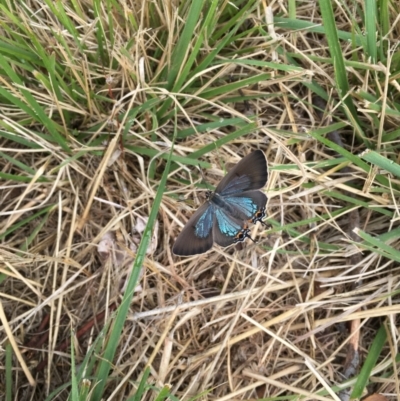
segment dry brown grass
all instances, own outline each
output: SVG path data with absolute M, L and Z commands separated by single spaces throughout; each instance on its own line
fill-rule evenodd
M 153 2 L 161 11 L 147 10 L 134 2 L 128 5 L 141 28 L 137 33 L 116 11 L 113 15 L 115 43 L 110 52 L 118 62 L 110 67 L 90 65 L 90 58 L 85 60 L 70 35 L 64 35 L 69 47 L 81 55 L 70 65 L 61 57 L 63 46 L 48 32 L 58 26 L 50 12 L 41 14 L 42 24 L 29 24 L 27 11 L 18 5 L 16 14 L 37 40 L 54 45 L 57 63 L 63 62 L 68 74 L 86 77 L 81 87 L 95 94 L 93 101 L 60 103 L 36 81 L 26 83 L 29 91 L 59 125 L 66 128 L 69 152 L 43 134 L 50 133 L 30 121 L 27 113 L 1 106 L 3 128 L 39 145 L 34 148 L 1 135 L 1 151 L 19 162 L 1 159 L 1 171 L 6 174 L 1 185 L 0 266 L 2 275 L 0 344 L 5 349 L 8 340 L 13 345 L 12 374 L 14 400 L 40 400 L 71 379 L 71 328 L 76 364 L 80 364 L 122 298 L 142 231 L 136 229 L 137 219 L 149 217 L 175 132 L 210 121 L 206 115 L 218 119 L 238 117 L 250 123 L 250 115 L 257 114 L 257 128 L 244 136 L 227 136 L 237 130 L 231 125 L 175 140 L 174 156 L 189 156 L 193 151 L 206 149 L 200 160 L 211 164 L 204 174 L 212 186 L 223 177 L 226 164 L 233 163 L 256 148 L 264 150 L 270 166 L 268 216 L 269 230 L 253 229 L 259 243 L 221 249 L 217 247 L 205 255 L 180 259 L 171 254 L 172 243 L 192 212 L 205 198 L 197 186 L 201 179 L 196 166 L 175 160 L 158 213 L 157 249 L 150 249 L 119 341 L 104 399 L 123 400 L 134 394 L 145 367 L 150 367 L 149 383 L 159 389 L 168 384 L 178 399 L 244 400 L 278 396 L 322 400 L 339 399 L 336 386 L 353 387 L 355 379 L 342 386 L 345 362 L 352 349 L 360 352 L 361 362 L 349 378 L 355 376 L 368 354 L 380 326 L 385 325 L 388 339 L 375 365 L 369 390 L 394 396 L 400 392 L 395 360 L 399 339 L 398 326 L 400 273 L 398 262 L 366 248 L 355 227 L 376 237 L 399 228 L 398 194 L 399 178 L 374 167 L 369 173 L 347 159 L 335 164 L 338 154 L 310 134 L 333 121 L 347 121 L 338 98 L 327 44 L 322 34 L 271 28 L 272 39 L 252 34 L 238 40 L 236 51 L 253 47 L 245 59 L 289 63 L 278 49 L 293 53 L 300 61 L 302 70 L 284 72 L 264 67 L 229 64 L 201 71 L 197 93 L 171 93 L 162 88 L 158 74 L 172 53 L 174 40 L 171 36 L 156 70 L 151 69 L 161 31 L 148 29 L 151 14 L 165 16 L 164 31 L 177 34 L 178 20 L 167 14 L 167 3 Z M 391 108 L 399 97 L 398 81 L 379 80 L 376 71 L 388 73 L 389 67 L 378 62 L 365 70 L 349 64 L 350 95 L 364 130 L 381 153 L 398 161 L 398 135 L 386 140 L 385 134 L 395 132 L 400 122 L 398 114 L 373 113 L 359 91 L 378 93 Z M 205 90 L 262 73 L 272 76 L 244 89 L 251 110 L 240 100 L 225 103 L 227 96 L 241 97 L 235 89 L 207 98 Z M 176 106 L 174 116 L 159 118 L 152 108 L 136 115 L 132 124 L 125 112 L 165 92 Z M 350 124 L 328 137 L 356 156 L 367 148 Z M 309 85 L 311 78 L 330 95 L 323 114 L 316 112 L 315 95 Z M 306 3 L 297 9 L 296 19 L 320 23 L 319 10 Z M 353 27 L 345 8 L 336 8 L 337 29 L 350 33 Z M 263 25 L 267 19 L 262 4 L 246 23 Z M 89 23 L 81 33 L 95 47 L 95 30 Z M 388 37 L 388 46 L 395 52 L 399 28 L 395 26 Z M 344 59 L 351 60 L 353 48 L 343 40 Z M 272 12 L 287 15 L 282 3 L 272 3 Z M 399 238 L 389 236 L 386 244 L 398 250 Z M 98 252 L 99 242 L 111 233 L 104 252 Z M 70 110 L 74 117 L 64 122 L 59 111 Z M 142 399 L 154 399 L 160 390 L 148 390 Z M 92 358 L 95 364 L 103 358 L 101 346 Z M 128 53 L 124 44 L 134 36 L 136 41 Z M 2 80 L 1 85 L 17 93 L 19 89 Z M 378 174 L 389 180 L 390 189 L 376 178 Z M 3 372 L 7 372 L 5 354 L 0 361 Z M 106 75 L 114 77 L 110 87 L 103 79 Z M 100 344 L 106 343 L 109 334 L 102 332 Z M 57 399 L 68 399 L 69 387 Z M 82 386 L 95 386 L 93 376 Z M 30 175 L 19 163 L 34 169 Z M 107 11 L 99 11 L 105 24 Z M 21 68 L 21 76 L 33 77 Z M 83 23 L 74 12 L 77 26 Z M 191 95 L 196 101 L 184 104 Z

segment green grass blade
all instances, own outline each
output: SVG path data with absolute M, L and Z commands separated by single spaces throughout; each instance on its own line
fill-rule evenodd
M 150 242 L 154 225 L 157 218 L 159 208 L 165 188 L 168 175 L 170 170 L 171 160 L 173 148 L 171 148 L 164 172 L 161 179 L 153 205 L 151 209 L 148 222 L 145 229 L 139 246 L 137 252 L 136 258 L 134 262 L 132 271 L 122 302 L 118 310 L 109 340 L 105 349 L 103 359 L 98 369 L 97 376 L 99 381 L 94 390 L 92 398 L 93 401 L 100 401 L 103 397 L 104 389 L 107 383 L 109 373 L 111 366 L 119 341 L 120 336 L 126 319 L 137 282 L 146 256 L 146 251 Z
M 74 333 L 72 329 L 71 332 L 71 382 L 71 395 L 70 393 L 71 398 L 69 398 L 73 401 L 79 401 L 78 380 L 77 381 L 76 368 L 76 363 L 74 349 Z
M 210 144 L 205 146 L 198 150 L 193 152 L 190 157 L 196 158 L 204 155 L 212 151 L 217 149 L 223 145 L 241 137 L 244 137 L 252 132 L 257 128 L 257 122 L 253 122 L 246 125 L 246 126 L 231 133 L 222 138 L 217 140 Z
M 367 55 L 371 58 L 371 62 L 374 63 L 377 61 L 377 36 L 376 38 L 377 9 L 376 0 L 365 0 L 365 21 L 366 33 Z
M 221 52 L 232 40 L 233 35 L 237 32 L 241 25 L 240 21 L 248 11 L 251 6 L 251 2 L 248 2 L 241 8 L 229 22 L 229 24 L 224 24 L 220 31 L 216 32 L 213 36 L 215 42 L 224 32 L 225 34 L 220 41 L 215 43 L 212 50 L 209 52 L 193 71 L 190 76 L 191 77 L 202 72 L 211 66 L 213 62 L 217 59 L 217 55 L 221 53 Z M 227 30 L 228 26 L 232 26 L 231 32 Z
M 22 95 L 26 101 L 26 103 L 21 101 L 11 94 L 1 88 L 0 94 L 7 98 L 17 106 L 22 108 L 36 120 L 46 126 L 47 129 L 51 134 L 53 138 L 61 147 L 64 151 L 69 151 L 69 147 L 65 138 L 58 133 L 59 128 L 48 116 L 42 107 L 37 101 L 30 91 L 24 88 L 25 86 L 20 77 L 16 74 L 8 61 L 0 53 L 0 64 L 11 81 L 18 85 Z
M 356 130 L 356 132 L 366 144 L 370 147 L 365 135 L 362 130 L 359 121 L 357 111 L 350 96 L 348 96 L 349 92 L 349 85 L 342 52 L 339 42 L 331 0 L 319 0 L 323 22 L 326 32 L 326 38 L 328 42 L 331 55 L 333 60 L 335 79 L 339 96 L 346 107 L 347 115 Z
M 400 251 L 388 245 L 379 238 L 374 237 L 368 234 L 363 231 L 358 229 L 357 233 L 365 242 L 358 245 L 366 248 L 387 258 L 395 261 L 400 262 Z
M 369 172 L 370 168 L 368 164 L 363 161 L 357 156 L 348 151 L 339 145 L 321 135 L 327 134 L 325 133 L 336 131 L 341 125 L 341 123 L 336 123 L 318 130 L 312 131 L 307 134 L 309 135 L 344 157 L 356 165 L 364 170 L 364 171 Z
M 400 177 L 400 165 L 395 162 L 394 161 L 389 159 L 374 151 L 368 150 L 360 155 L 361 158 L 381 168 L 398 177 Z
M 208 9 L 207 14 L 199 32 L 196 34 L 197 38 L 185 64 L 176 78 L 176 82 L 174 83 L 172 91 L 174 92 L 178 92 L 182 86 L 188 79 L 189 74 L 191 69 L 193 65 L 197 59 L 202 46 L 204 46 L 204 41 L 208 40 L 207 35 L 209 30 L 211 29 L 212 19 L 215 18 L 215 12 L 219 2 L 218 0 L 212 0 L 209 8 Z
M 129 399 L 128 401 L 140 401 L 144 399 L 144 396 L 148 386 L 147 381 L 150 374 L 150 368 L 148 367 L 147 366 L 143 372 L 138 388 L 134 396 Z
M 167 89 L 172 90 L 177 77 L 181 70 L 184 63 L 188 56 L 191 46 L 191 42 L 195 32 L 196 27 L 199 22 L 199 17 L 204 5 L 204 1 L 201 0 L 190 2 L 190 8 L 185 18 L 185 22 L 183 30 L 171 56 L 171 66 L 169 70 L 165 71 L 163 75 L 167 82 Z
M 5 153 L 0 151 L 0 156 L 16 167 L 24 171 L 29 175 L 33 176 L 36 172 L 35 169 L 32 168 L 11 156 Z
M 368 352 L 367 357 L 362 367 L 360 374 L 359 374 L 350 397 L 352 399 L 360 399 L 364 393 L 366 387 L 370 380 L 371 375 L 373 370 L 376 366 L 377 361 L 382 351 L 387 339 L 386 329 L 384 325 L 381 325 Z
M 322 34 L 326 35 L 327 31 L 326 27 L 320 24 L 314 23 L 308 21 L 297 19 L 288 18 L 276 16 L 274 19 L 274 23 L 277 27 L 291 31 L 305 31 L 309 32 Z M 340 40 L 347 41 L 351 41 L 353 37 L 352 38 L 352 33 L 345 31 L 338 30 L 337 35 Z M 355 36 L 355 42 L 357 46 L 362 46 L 364 39 L 360 36 Z
M 390 16 L 389 11 L 389 0 L 378 0 L 379 14 L 379 26 L 381 30 L 380 32 L 381 44 L 380 49 L 379 47 L 380 53 L 380 60 L 384 63 L 386 62 L 388 47 L 388 40 L 382 38 L 386 38 L 391 28 Z
M 11 345 L 8 341 L 5 345 L 5 397 L 6 401 L 12 401 L 13 399 L 12 395 L 13 383 L 12 371 L 13 369 L 13 350 Z

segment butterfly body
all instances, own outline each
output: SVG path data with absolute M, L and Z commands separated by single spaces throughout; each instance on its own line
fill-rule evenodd
M 173 253 L 180 256 L 186 256 L 204 253 L 210 249 L 214 242 L 221 246 L 225 247 L 237 242 L 242 242 L 246 238 L 250 238 L 248 224 L 260 221 L 265 217 L 265 209 L 267 198 L 265 194 L 259 190 L 266 184 L 268 176 L 267 169 L 267 164 L 264 153 L 259 150 L 250 154 L 244 158 L 228 172 L 218 185 L 215 192 L 207 192 L 207 200 L 195 213 L 190 219 L 178 237 L 173 248 Z

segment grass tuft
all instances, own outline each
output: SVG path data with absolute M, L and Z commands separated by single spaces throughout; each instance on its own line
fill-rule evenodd
M 398 395 L 398 337 L 399 293 L 400 105 L 399 90 L 400 64 L 398 4 L 386 0 L 358 2 L 321 0 L 312 6 L 303 2 L 260 2 L 255 0 L 175 2 L 170 0 L 46 2 L 1 2 L 0 25 L 0 273 L 1 293 L 0 364 L 5 374 L 0 399 L 61 400 L 243 400 L 346 399 L 370 392 Z M 247 243 L 188 258 L 177 258 L 170 252 L 175 239 L 196 208 L 205 200 L 205 192 L 217 185 L 231 165 L 257 148 L 265 152 L 269 164 L 267 227 L 251 227 L 258 244 Z

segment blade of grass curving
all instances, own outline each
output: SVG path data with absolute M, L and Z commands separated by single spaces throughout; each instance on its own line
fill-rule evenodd
M 400 237 L 400 227 L 397 228 L 383 234 L 379 235 L 379 239 L 384 242 L 391 240 L 398 240 Z
M 360 207 L 361 210 L 363 208 L 375 211 L 389 217 L 389 218 L 393 218 L 394 213 L 391 211 L 382 207 L 379 207 L 375 205 L 371 205 L 369 202 L 363 201 L 354 197 L 346 195 L 342 193 L 334 191 L 323 191 L 324 195 L 347 202 L 347 203 L 355 205 Z
M 359 156 L 353 154 L 334 142 L 322 136 L 327 133 L 332 132 L 339 129 L 338 127 L 340 123 L 335 123 L 317 130 L 308 132 L 308 135 L 312 137 L 325 145 L 329 148 L 333 150 L 341 155 L 362 169 L 366 172 L 370 172 L 370 167 L 368 164 L 361 160 Z
M 14 105 L 18 108 L 22 110 L 32 117 L 36 122 L 37 118 L 37 117 L 32 109 L 26 103 L 22 101 L 18 98 L 2 87 L 0 87 L 0 95 L 10 103 Z M 5 62 L 0 53 L 0 63 Z M 5 125 L 5 121 L 2 121 L 2 124 Z M 11 77 L 12 80 L 15 77 Z
M 308 168 L 313 169 L 320 169 L 329 167 L 330 168 L 344 163 L 348 164 L 349 163 L 347 159 L 343 157 L 340 158 L 323 160 L 319 161 L 311 162 L 304 162 L 303 165 Z M 287 171 L 294 170 L 298 171 L 299 167 L 295 164 L 285 164 L 283 165 L 276 165 L 270 168 L 269 167 L 269 171 Z M 299 143 L 302 141 L 300 140 L 292 143 Z
M 71 386 L 71 382 L 69 381 L 65 383 L 64 383 L 60 386 L 51 392 L 44 400 L 45 401 L 53 401 L 59 399 L 60 395 L 64 390 L 69 388 Z
M 23 163 L 20 161 L 5 153 L 0 151 L 0 157 L 1 157 L 6 160 L 11 164 L 15 166 L 19 169 L 26 172 L 29 175 L 34 175 L 36 172 L 36 170 Z
M 356 233 L 364 240 L 364 243 L 358 243 L 358 245 L 377 253 L 389 259 L 394 260 L 397 262 L 400 262 L 400 251 L 388 245 L 383 241 L 379 238 L 374 237 L 359 229 L 356 229 Z
M 140 154 L 142 156 L 147 156 L 151 158 L 157 157 L 158 160 L 163 159 L 168 160 L 169 156 L 164 154 L 160 154 L 158 150 L 139 147 L 130 146 L 129 144 L 124 147 L 134 153 Z M 210 163 L 199 160 L 190 156 L 184 157 L 185 156 L 174 155 L 171 159 L 171 161 L 180 164 L 199 166 L 203 168 L 210 168 Z M 172 166 L 171 164 L 170 172 L 172 172 L 178 168 L 178 166 Z
M 292 237 L 300 237 L 302 233 L 293 229 L 299 227 L 305 227 L 319 223 L 325 222 L 325 221 L 345 215 L 355 207 L 351 205 L 352 206 L 346 206 L 338 210 L 336 210 L 330 213 L 326 213 L 306 219 L 292 223 L 286 224 L 282 226 L 281 223 L 271 218 L 268 218 L 264 221 L 272 225 L 273 228 L 268 230 L 269 235 L 270 234 L 282 231 L 286 232 Z M 341 248 L 335 245 L 318 242 L 321 248 L 327 250 L 337 250 Z M 301 237 L 301 241 L 308 243 L 310 243 L 309 237 Z
M 30 51 L 23 47 L 23 43 L 19 46 L 15 43 L 8 43 L 2 40 L 0 42 L 0 53 L 4 56 L 8 56 L 14 59 L 15 63 L 22 68 L 26 69 L 30 69 L 30 63 L 38 67 L 44 67 L 41 58 L 35 53 Z M 4 9 L 0 6 L 0 12 Z
M 108 331 L 110 325 L 110 321 L 105 323 L 104 327 L 102 328 L 100 332 L 97 336 L 94 341 L 86 352 L 84 358 L 80 363 L 78 368 L 73 376 L 76 377 L 77 384 L 80 384 L 79 398 L 68 398 L 72 401 L 79 400 L 86 401 L 89 399 L 88 394 L 90 390 L 92 381 L 94 379 L 91 375 L 95 367 L 96 362 L 98 362 L 98 356 L 101 351 L 102 340 L 103 342 L 105 335 Z M 71 346 L 71 354 L 73 348 Z M 73 344 L 72 340 L 70 344 Z M 72 361 L 72 354 L 71 359 Z M 73 385 L 73 378 L 72 383 Z
M 194 134 L 200 133 L 204 133 L 209 132 L 217 128 L 220 129 L 227 126 L 242 126 L 248 123 L 241 118 L 226 118 L 222 119 L 218 116 L 207 115 L 206 118 L 214 121 L 194 126 L 195 128 L 191 127 L 189 128 L 183 129 L 177 132 L 177 138 L 183 139 Z
M 190 154 L 191 158 L 197 158 L 202 156 L 212 151 L 217 149 L 222 146 L 239 138 L 247 135 L 253 132 L 257 128 L 258 124 L 257 122 L 253 122 L 246 125 L 246 126 L 227 135 L 226 136 L 215 141 Z
M 400 177 L 400 165 L 376 152 L 371 150 L 367 150 L 360 155 L 361 158 L 385 170 L 398 177 Z
M 300 66 L 294 65 L 287 65 L 264 61 L 259 60 L 245 59 L 238 60 L 225 60 L 219 61 L 213 65 L 222 64 L 220 65 L 226 64 L 247 65 L 267 68 L 285 72 L 305 72 L 306 70 Z M 271 78 L 272 73 L 268 74 Z
M 24 90 L 25 84 L 6 59 L 0 53 L 0 64 L 9 78 L 14 84 L 19 86 L 19 90 L 25 99 L 25 102 L 21 101 L 7 91 L 0 87 L 0 95 L 2 95 L 17 106 L 19 106 L 31 116 L 34 120 L 43 124 L 51 134 L 54 141 L 65 151 L 69 151 L 69 147 L 65 138 L 61 136 L 58 132 L 60 128 L 54 121 L 49 118 L 44 110 L 31 93 L 26 88 Z
M 346 107 L 344 109 L 349 119 L 353 124 L 355 131 L 368 147 L 370 146 L 361 128 L 356 109 L 350 96 L 348 96 L 349 91 L 349 87 L 345 65 L 343 56 L 338 37 L 332 6 L 331 0 L 319 0 L 323 22 L 326 32 L 326 36 L 333 61 L 335 79 L 339 96 Z
M 381 102 L 376 103 L 378 104 L 372 103 L 367 103 L 367 108 L 373 112 L 379 115 L 382 111 L 382 106 Z M 400 118 L 400 111 L 392 108 L 387 105 L 386 106 L 384 110 L 385 110 L 385 115 L 389 117 L 390 116 L 391 117 Z M 378 119 L 375 120 L 379 121 Z
M 398 129 L 388 133 L 384 133 L 382 137 L 382 141 L 383 143 L 390 142 L 398 142 L 400 138 L 400 129 Z
M 121 3 L 117 0 L 108 0 L 104 2 L 102 6 L 106 8 L 106 14 L 108 17 L 106 21 L 107 25 L 107 40 L 106 45 L 111 49 L 113 49 L 115 45 L 115 30 L 114 23 L 115 14 L 121 14 L 126 13 Z M 113 68 L 118 68 L 116 62 Z
M 27 251 L 29 248 L 29 246 L 41 231 L 44 226 L 48 221 L 48 214 L 46 214 L 42 219 L 40 222 L 36 223 L 34 227 L 31 232 L 30 232 L 28 237 L 26 237 L 24 242 L 21 244 L 19 249 L 22 251 Z
M 381 113 L 383 109 L 382 110 L 383 103 L 380 96 L 378 97 L 370 93 L 363 90 L 360 90 L 357 94 L 361 99 L 365 100 L 366 106 L 371 110 L 372 110 L 377 113 Z M 385 105 L 385 110 L 384 108 L 385 115 L 391 116 L 395 117 L 400 118 L 400 111 L 399 106 L 397 109 L 391 107 L 386 104 Z M 394 105 L 396 105 L 395 102 Z
M 368 104 L 368 108 L 374 112 L 375 113 L 371 113 L 374 117 L 374 114 L 381 114 L 381 113 L 383 109 L 384 111 L 386 116 L 389 117 L 394 117 L 399 120 L 400 116 L 400 105 L 393 104 L 394 106 L 398 106 L 398 109 L 391 108 L 391 107 L 387 105 L 386 104 L 384 109 L 383 108 L 381 102 L 378 102 L 378 104 L 372 103 Z M 379 121 L 378 117 L 377 119 L 376 117 L 376 121 Z
M 364 62 L 349 60 L 344 60 L 345 66 L 348 67 L 352 67 L 358 70 L 375 71 L 376 71 L 376 65 L 368 64 Z M 324 57 L 312 55 L 307 55 L 307 58 L 313 61 L 318 62 L 318 64 L 332 64 L 334 60 L 330 57 Z M 296 53 L 289 52 L 284 55 L 289 55 L 294 59 L 304 59 L 304 55 Z
M 376 335 L 363 365 L 357 379 L 350 397 L 352 400 L 361 398 L 368 383 L 369 383 L 372 372 L 376 365 L 378 359 L 386 342 L 387 334 L 385 326 L 381 325 Z
M 23 176 L 0 172 L 0 178 L 6 180 L 18 182 L 30 182 L 32 181 L 32 177 L 28 176 Z M 44 177 L 40 177 L 35 181 L 40 182 L 48 182 L 50 181 L 46 178 Z
M 77 153 L 70 157 L 65 158 L 61 163 L 49 170 L 49 175 L 55 174 L 56 173 L 61 169 L 67 165 L 71 165 L 74 161 L 78 160 L 84 156 L 88 154 L 92 154 L 92 150 L 90 149 L 84 149 L 77 152 Z
M 274 24 L 278 27 L 282 29 L 286 29 L 292 31 L 305 31 L 328 35 L 327 34 L 326 27 L 320 24 L 314 23 L 307 21 L 303 20 L 280 17 L 276 16 L 274 19 Z M 353 38 L 353 34 L 346 31 L 337 30 L 337 34 L 338 38 L 344 41 L 351 41 Z M 364 39 L 360 36 L 355 36 L 356 46 L 362 46 Z
M 299 222 L 289 224 L 282 226 L 280 222 L 269 218 L 263 221 L 271 225 L 273 228 L 268 230 L 266 234 L 270 234 L 274 232 L 278 232 L 283 231 L 287 233 L 291 238 L 296 238 L 296 241 L 300 241 L 306 244 L 311 244 L 311 240 L 309 234 L 305 234 L 296 230 L 290 227 Z M 323 242 L 318 241 L 318 249 L 326 251 L 336 251 L 340 249 L 338 246 Z M 302 223 L 313 220 L 312 219 L 302 220 L 301 224 Z M 316 217 L 316 221 L 320 222 L 321 221 L 320 217 Z M 303 253 L 306 251 L 302 250 L 300 251 Z M 343 211 L 344 209 L 340 210 Z
M 328 94 L 316 81 L 312 80 L 311 82 L 304 81 L 303 84 L 303 85 L 309 89 L 314 93 L 326 101 L 327 101 L 331 98 L 330 97 Z
M 279 99 L 282 97 L 282 93 L 278 92 L 271 93 L 267 92 L 263 93 L 259 93 L 247 96 L 245 94 L 244 96 L 240 95 L 240 91 L 238 91 L 237 97 L 232 94 L 226 94 L 226 96 L 222 96 L 218 101 L 222 104 L 229 104 L 234 105 L 238 104 L 243 104 L 246 102 L 262 100 L 266 102 L 269 98 L 273 102 L 273 99 Z M 292 98 L 289 95 L 288 98 Z
M 370 172 L 370 166 L 362 160 L 360 156 L 354 155 L 342 147 L 322 136 L 318 132 L 319 130 L 312 132 L 310 131 L 308 134 L 327 146 L 341 155 L 345 157 L 350 161 L 368 173 Z M 380 175 L 376 175 L 375 180 L 385 187 L 390 187 L 389 181 L 386 176 Z
M 131 302 L 144 260 L 146 256 L 146 251 L 151 240 L 153 227 L 155 223 L 162 198 L 166 185 L 167 178 L 170 170 L 173 148 L 169 151 L 169 156 L 150 212 L 148 221 L 138 248 L 136 257 L 125 293 L 120 306 L 117 311 L 116 317 L 105 349 L 103 357 L 97 372 L 98 383 L 96 385 L 91 399 L 94 401 L 100 401 L 104 395 L 104 389 L 107 383 L 109 373 L 114 356 L 119 343 L 120 336 L 128 313 Z
M 208 89 L 201 94 L 202 98 L 207 99 L 213 99 L 219 96 L 247 87 L 258 83 L 262 81 L 267 81 L 271 78 L 271 74 L 267 73 L 264 74 L 260 74 L 230 83 L 213 88 Z

